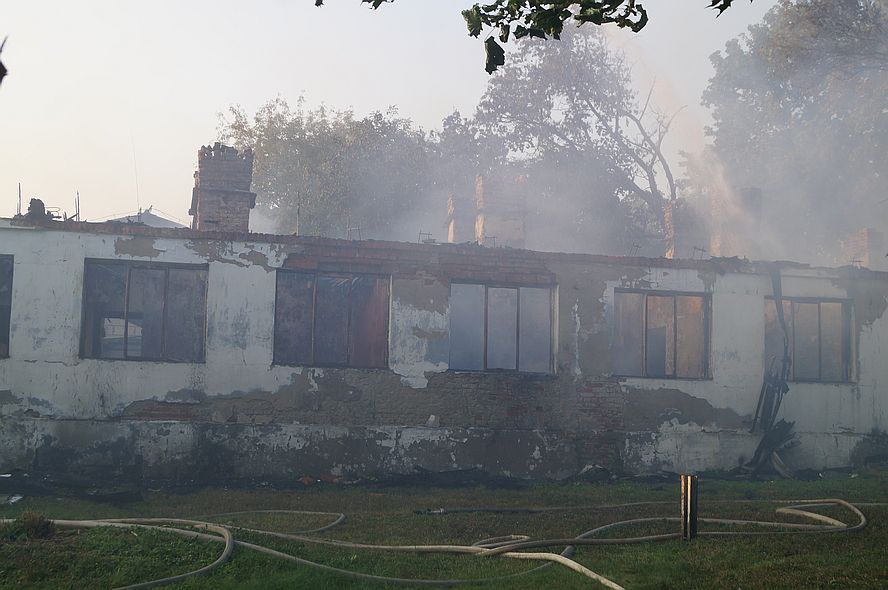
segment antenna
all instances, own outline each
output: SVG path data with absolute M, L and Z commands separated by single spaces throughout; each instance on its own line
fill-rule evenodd
M 347 240 L 362 240 L 361 229 L 359 225 L 355 227 L 347 227 Z M 357 238 L 354 238 L 353 235 L 357 235 Z
M 137 206 L 138 210 L 141 212 L 139 189 L 138 176 L 136 154 L 134 142 L 134 138 L 131 130 L 130 134 L 131 136 L 131 142 L 133 159 L 134 173 L 135 187 Z
M 18 184 L 18 198 L 17 203 L 16 214 L 17 216 L 21 215 L 22 196 L 21 183 L 20 181 Z
M 75 206 L 75 218 L 77 222 L 81 221 L 80 214 L 80 198 L 79 191 L 76 191 Z

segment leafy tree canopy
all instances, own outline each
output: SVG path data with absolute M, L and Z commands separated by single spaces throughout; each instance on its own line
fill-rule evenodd
M 239 147 L 252 147 L 254 151 L 254 188 L 259 196 L 258 208 L 274 221 L 273 231 L 344 237 L 349 228 L 360 228 L 362 238 L 394 237 L 405 239 L 399 223 L 405 214 L 419 209 L 429 181 L 429 143 L 425 134 L 393 109 L 357 119 L 351 111 L 339 111 L 323 107 L 307 110 L 301 98 L 294 109 L 283 99 L 278 98 L 261 107 L 251 119 L 241 108 L 232 107 L 227 116 L 221 119 L 220 138 Z
M 634 92 L 623 55 L 608 46 L 605 36 L 595 28 L 573 28 L 564 30 L 561 43 L 553 44 L 534 39 L 524 39 L 503 69 L 491 78 L 477 109 L 474 122 L 485 137 L 496 137 L 508 148 L 512 165 L 525 175 L 538 201 L 529 204 L 539 212 L 538 226 L 552 226 L 552 235 L 531 246 L 546 249 L 550 243 L 569 250 L 625 253 L 633 242 L 644 242 L 661 237 L 665 205 L 678 197 L 670 166 L 661 149 L 672 119 L 656 112 L 647 96 L 640 100 Z
M 473 212 L 476 175 L 482 175 L 492 196 L 508 199 L 526 196 L 528 248 L 626 254 L 637 243 L 643 253 L 661 254 L 664 208 L 678 196 L 670 168 L 661 148 L 671 120 L 657 113 L 647 97 L 636 97 L 622 54 L 608 47 L 604 33 L 593 27 L 565 29 L 560 44 L 531 38 L 522 39 L 508 64 L 488 80 L 487 90 L 470 118 L 455 112 L 445 118 L 439 131 L 426 133 L 393 110 L 358 118 L 350 112 L 325 108 L 307 109 L 301 101 L 293 108 L 280 98 L 269 103 L 252 116 L 235 107 L 222 122 L 222 139 L 255 150 L 254 186 L 258 196 L 257 208 L 275 220 L 274 231 L 295 232 L 308 234 L 344 237 L 347 226 L 360 227 L 363 238 L 415 240 L 420 229 L 442 235 L 448 197 L 452 195 L 467 212 Z
M 710 166 L 695 167 L 692 176 L 698 186 L 728 193 L 738 188 L 753 186 L 763 189 L 764 205 L 763 236 L 767 243 L 766 256 L 848 263 L 836 258 L 840 239 L 862 227 L 876 227 L 888 232 L 888 218 L 883 201 L 888 190 L 888 111 L 885 99 L 888 94 L 888 16 L 884 0 L 781 0 L 761 22 L 712 57 L 715 73 L 703 95 L 704 105 L 711 107 L 714 123 L 708 131 L 713 141 Z
M 648 23 L 648 14 L 642 3 L 635 0 L 590 0 L 568 1 L 514 0 L 492 0 L 488 3 L 476 3 L 470 8 L 462 11 L 470 36 L 478 37 L 487 30 L 488 34 L 485 40 L 486 70 L 490 74 L 505 63 L 505 53 L 502 46 L 512 38 L 534 37 L 559 39 L 566 23 L 571 22 L 580 25 L 589 23 L 596 25 L 612 24 L 638 32 Z M 734 0 L 709 0 L 709 7 L 718 10 L 719 14 L 731 6 Z M 375 9 L 392 0 L 360 0 Z M 315 6 L 322 6 L 325 0 L 315 0 Z

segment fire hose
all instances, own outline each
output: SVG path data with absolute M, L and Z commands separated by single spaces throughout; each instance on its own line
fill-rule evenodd
M 600 575 L 571 559 L 580 545 L 619 545 L 658 542 L 682 538 L 681 532 L 621 538 L 593 538 L 601 533 L 629 525 L 680 521 L 679 517 L 649 517 L 624 520 L 593 528 L 575 537 L 548 539 L 532 539 L 525 535 L 508 535 L 481 540 L 471 545 L 377 545 L 314 537 L 308 535 L 328 530 L 344 521 L 346 516 L 340 513 L 286 510 L 258 510 L 208 515 L 205 520 L 170 518 L 141 518 L 74 520 L 53 520 L 59 528 L 86 528 L 105 527 L 157 529 L 185 537 L 223 543 L 223 551 L 214 562 L 190 572 L 122 587 L 116 590 L 146 589 L 179 582 L 189 577 L 209 574 L 228 560 L 236 546 L 330 573 L 364 581 L 401 585 L 446 587 L 460 585 L 477 585 L 505 580 L 530 574 L 555 563 L 566 567 L 613 590 L 623 590 L 622 586 Z M 230 529 L 266 535 L 286 540 L 348 549 L 415 553 L 470 554 L 482 557 L 498 557 L 547 562 L 535 568 L 517 573 L 478 579 L 411 579 L 376 575 L 353 571 L 322 564 L 264 546 L 236 539 Z M 756 531 L 699 531 L 698 536 L 734 536 L 845 533 L 858 532 L 867 526 L 867 518 L 855 505 L 841 499 L 814 499 L 810 500 L 775 500 L 768 503 L 790 504 L 776 510 L 777 514 L 806 518 L 817 522 L 810 524 L 718 518 L 700 518 L 698 522 L 719 525 L 752 526 L 782 530 Z M 219 517 L 258 513 L 294 514 L 335 517 L 330 523 L 321 527 L 292 533 L 286 533 L 229 525 L 225 526 L 210 521 Z M 462 508 L 428 511 L 427 514 L 440 514 L 474 512 L 517 512 L 534 513 L 560 511 L 598 510 L 660 504 L 675 505 L 671 502 L 638 502 L 623 504 L 529 508 Z M 808 510 L 825 506 L 844 507 L 858 519 L 855 524 L 849 525 L 839 520 Z M 560 553 L 521 551 L 556 546 L 566 546 Z M 0 519 L 0 524 L 14 522 L 9 519 Z

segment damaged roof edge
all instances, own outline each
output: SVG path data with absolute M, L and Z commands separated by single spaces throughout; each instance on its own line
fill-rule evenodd
M 189 228 L 162 228 L 138 225 L 125 225 L 103 222 L 36 220 L 21 216 L 12 218 L 0 218 L 0 229 L 36 229 L 122 236 L 141 236 L 153 238 L 225 241 L 241 241 L 253 243 L 315 245 L 333 248 L 352 249 L 358 244 L 361 248 L 419 253 L 458 254 L 486 257 L 517 258 L 556 262 L 581 262 L 664 268 L 677 268 L 726 273 L 762 274 L 770 271 L 775 265 L 780 268 L 827 272 L 836 277 L 865 277 L 888 280 L 888 271 L 878 271 L 856 266 L 828 267 L 789 261 L 751 261 L 745 258 L 731 257 L 713 257 L 703 260 L 659 258 L 577 253 L 553 252 L 508 248 L 490 248 L 470 242 L 458 244 L 445 242 L 432 244 L 378 240 L 353 240 L 315 236 L 196 230 Z

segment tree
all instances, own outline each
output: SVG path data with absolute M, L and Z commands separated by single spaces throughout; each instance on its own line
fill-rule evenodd
M 624 56 L 608 47 L 603 34 L 594 28 L 565 30 L 561 43 L 553 44 L 529 38 L 521 42 L 512 60 L 495 76 L 491 77 L 474 119 L 484 136 L 500 138 L 509 151 L 512 161 L 536 184 L 537 193 L 552 194 L 545 204 L 557 206 L 571 218 L 574 234 L 585 235 L 586 243 L 591 243 L 593 232 L 603 232 L 612 239 L 608 250 L 623 253 L 640 234 L 655 235 L 662 231 L 665 207 L 678 196 L 670 166 L 661 149 L 672 119 L 655 112 L 648 97 L 639 103 L 632 89 Z M 603 243 L 597 240 L 596 249 L 601 250 Z
M 647 10 L 636 0 L 591 0 L 569 1 L 513 0 L 492 0 L 483 4 L 476 3 L 470 8 L 462 11 L 470 35 L 478 38 L 485 29 L 489 33 L 485 40 L 486 62 L 485 69 L 490 74 L 505 63 L 505 53 L 500 41 L 504 44 L 511 38 L 520 39 L 524 37 L 550 38 L 559 39 L 566 23 L 573 22 L 579 25 L 590 23 L 596 25 L 612 24 L 638 32 L 648 23 Z M 709 0 L 709 7 L 718 10 L 719 14 L 731 6 L 734 0 Z M 375 9 L 392 0 L 360 0 Z M 315 6 L 322 6 L 325 0 L 315 0 Z
M 888 218 L 879 202 L 888 191 L 888 112 L 885 107 L 888 85 L 887 35 L 873 32 L 886 30 L 884 3 L 870 0 L 782 0 L 760 23 L 712 57 L 715 73 L 702 99 L 712 110 L 714 123 L 708 131 L 713 140 L 712 156 L 724 171 L 725 193 L 739 187 L 756 186 L 764 191 L 763 235 L 773 249 L 764 254 L 769 257 L 790 257 L 803 261 L 848 262 L 836 259 L 839 239 L 862 227 L 880 227 L 888 231 Z M 704 176 L 715 169 L 697 170 L 697 185 L 713 182 Z
M 338 111 L 322 107 L 312 110 L 306 109 L 301 98 L 294 110 L 280 97 L 261 107 L 252 119 L 240 108 L 232 107 L 220 126 L 220 137 L 240 147 L 252 147 L 255 152 L 253 186 L 258 195 L 257 207 L 275 221 L 275 231 L 344 237 L 349 227 L 359 227 L 363 238 L 384 237 L 405 239 L 403 218 L 421 206 L 428 187 L 429 173 L 428 169 L 429 145 L 425 134 L 393 109 L 358 119 L 349 111 Z
M 851 77 L 872 70 L 885 72 L 888 68 L 888 21 L 885 17 L 888 1 L 882 0 L 847 1 L 842 0 L 823 7 L 804 2 L 786 6 L 779 17 L 779 27 L 792 30 L 792 34 L 787 34 L 775 41 L 775 66 L 780 60 L 797 71 L 806 67 L 813 70 L 830 70 Z
M 358 119 L 351 113 L 322 108 L 307 110 L 301 100 L 294 110 L 281 98 L 265 105 L 252 118 L 236 107 L 222 123 L 221 139 L 255 150 L 254 182 L 259 210 L 275 218 L 277 231 L 343 236 L 347 225 L 362 227 L 362 237 L 414 240 L 420 229 L 436 232 L 443 226 L 448 196 L 458 197 L 470 211 L 477 174 L 504 191 L 529 193 L 528 247 L 626 254 L 636 242 L 651 254 L 660 254 L 665 206 L 677 198 L 677 188 L 661 146 L 671 121 L 653 110 L 649 96 L 639 103 L 632 89 L 622 54 L 610 50 L 601 31 L 589 28 L 565 31 L 562 42 L 553 44 L 530 38 L 522 40 L 514 59 L 490 81 L 473 117 L 466 118 L 456 111 L 444 119 L 441 130 L 427 134 L 392 110 Z M 518 176 L 524 178 L 520 188 L 513 183 Z

